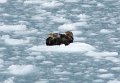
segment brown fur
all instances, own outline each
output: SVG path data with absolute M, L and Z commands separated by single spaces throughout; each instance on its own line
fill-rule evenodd
M 64 33 L 66 34 L 53 33 L 51 33 L 49 34 L 47 39 L 46 40 L 46 45 L 50 46 L 54 45 L 58 45 L 63 44 L 68 45 L 73 42 L 73 33 L 71 31 L 67 31 L 67 32 Z

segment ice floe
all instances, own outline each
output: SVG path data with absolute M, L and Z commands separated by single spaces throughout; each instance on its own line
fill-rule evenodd
M 62 23 L 67 23 L 71 21 L 63 17 L 59 17 L 57 16 L 55 17 L 51 17 L 51 18 L 53 22 Z
M 111 57 L 118 56 L 118 53 L 116 52 L 107 52 L 109 51 L 100 52 L 90 51 L 86 53 L 86 55 L 91 56 L 96 58 L 100 58 Z
M 10 38 L 10 36 L 8 35 L 4 35 L 1 37 L 2 41 L 3 39 L 5 43 L 9 45 L 22 45 L 30 43 L 29 42 L 29 40 L 22 39 L 18 39 Z
M 73 24 L 64 24 L 58 27 L 59 32 L 60 31 L 68 31 L 71 30 L 69 31 L 76 30 L 77 26 L 76 28 Z
M 83 37 L 74 37 L 74 41 L 78 42 L 81 41 L 85 41 L 87 39 Z
M 34 83 L 46 83 L 50 82 L 46 79 L 39 79 L 39 80 Z
M 109 71 L 105 69 L 98 69 L 100 70 L 96 70 L 101 73 L 105 73 Z
M 65 5 L 64 4 L 60 2 L 56 1 L 50 1 L 52 2 L 47 2 L 42 4 L 43 7 L 46 8 L 55 8 L 61 6 Z
M 6 32 L 7 30 L 7 32 L 12 31 L 22 31 L 27 29 L 26 25 L 0 25 L 0 31 Z
M 40 4 L 44 2 L 43 0 L 25 0 L 24 3 L 27 4 Z
M 74 23 L 66 23 L 62 25 L 61 24 L 58 28 L 59 31 L 69 31 L 67 30 L 74 31 L 78 29 L 78 28 L 82 28 L 83 26 L 87 26 L 87 22 L 76 22 Z
M 120 61 L 120 59 L 116 57 L 105 57 L 106 60 L 109 60 L 115 63 L 119 63 Z
M 65 0 L 65 2 L 71 3 L 75 3 L 80 1 L 78 0 Z
M 0 59 L 0 68 L 2 68 L 4 63 L 4 60 L 2 59 Z
M 16 77 L 11 77 L 7 79 L 2 82 L 3 83 L 16 83 L 14 82 L 15 78 Z
M 36 72 L 36 67 L 33 65 L 12 65 L 8 67 L 8 70 L 10 74 L 17 75 L 26 75 L 30 74 L 34 72 Z
M 90 51 L 86 53 L 86 55 L 92 57 L 100 59 L 105 59 L 111 61 L 115 63 L 119 63 L 120 61 L 117 57 L 118 56 L 118 52 L 110 52 L 106 51 L 100 52 L 92 51 Z
M 6 0 L 0 0 L 0 3 L 6 3 L 8 1 Z
M 106 83 L 120 83 L 120 80 L 114 79 L 116 80 L 111 80 Z
M 48 46 L 44 45 L 34 46 L 28 49 L 32 51 L 36 51 L 47 52 L 45 51 L 50 52 L 48 51 L 55 52 L 69 52 L 67 53 L 76 52 L 85 52 L 94 50 L 96 49 L 92 46 L 88 44 L 84 43 L 80 43 L 76 42 L 77 43 L 71 43 L 71 44 L 67 46 L 63 45 L 57 46 Z
M 82 32 L 80 31 L 72 31 L 72 32 L 74 35 L 75 36 L 82 34 Z
M 69 75 L 73 73 L 66 71 L 57 71 L 55 72 L 54 73 L 54 74 L 63 75 Z
M 106 6 L 104 4 L 99 2 L 98 4 L 97 2 L 97 7 L 101 7 L 102 8 Z
M 110 78 L 114 77 L 114 74 L 108 73 L 104 74 L 102 74 L 98 75 L 98 77 L 106 79 L 106 78 Z
M 34 20 L 42 21 L 46 19 L 46 17 L 44 17 L 41 15 L 35 15 L 30 18 Z
M 115 32 L 115 31 L 107 29 L 102 29 L 101 28 L 100 33 L 107 34 Z
M 36 29 L 32 30 L 28 30 L 20 31 L 15 31 L 14 34 L 19 35 L 29 35 L 33 34 L 38 33 L 38 30 Z
M 89 17 L 90 18 L 91 17 L 85 14 L 80 14 L 76 17 L 78 17 L 80 21 L 87 21 Z
M 88 4 L 84 4 L 80 6 L 83 6 L 81 7 L 89 8 L 92 6 Z
M 120 67 L 112 67 L 111 70 L 120 72 Z
M 51 61 L 44 61 L 40 64 L 49 65 L 53 65 L 55 64 Z

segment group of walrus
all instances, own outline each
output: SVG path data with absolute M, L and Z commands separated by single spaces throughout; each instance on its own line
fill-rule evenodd
M 73 37 L 73 33 L 71 31 L 67 31 L 63 34 L 59 33 L 52 33 L 48 34 L 48 38 L 46 40 L 46 45 L 48 46 L 59 45 L 64 44 L 65 46 L 68 45 L 73 42 L 74 38 Z

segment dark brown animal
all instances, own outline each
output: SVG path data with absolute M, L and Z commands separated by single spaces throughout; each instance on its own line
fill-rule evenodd
M 65 34 L 51 33 L 49 34 L 47 39 L 46 40 L 46 45 L 48 46 L 59 45 L 63 44 L 68 45 L 73 42 L 74 38 L 73 40 L 73 33 L 71 31 L 67 31 L 66 33 L 65 31 Z

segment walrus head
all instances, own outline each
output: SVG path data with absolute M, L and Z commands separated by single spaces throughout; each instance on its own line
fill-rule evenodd
M 49 33 L 51 34 L 48 34 L 48 37 L 54 38 L 53 33 Z
M 54 33 L 53 36 L 55 38 L 60 38 L 60 37 L 59 33 Z
M 73 37 L 73 33 L 71 31 L 67 31 L 64 33 L 68 36 Z

